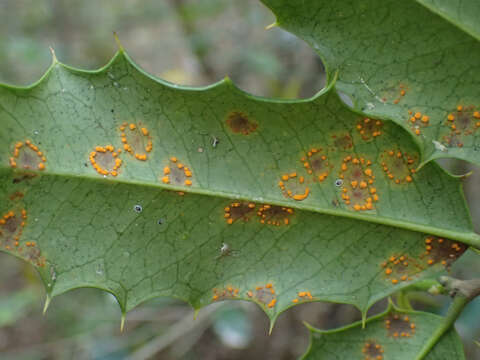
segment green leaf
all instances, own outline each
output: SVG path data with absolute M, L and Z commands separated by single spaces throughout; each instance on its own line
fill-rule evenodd
M 433 12 L 441 16 L 453 24 L 477 39 L 480 40 L 480 23 L 478 20 L 478 16 L 480 13 L 480 2 L 473 0 L 416 0 L 421 4 L 428 8 Z
M 480 49 L 478 19 L 480 15 L 480 9 L 477 0 L 453 1 L 420 1 L 424 6 L 413 0 L 373 0 L 359 1 L 295 0 L 287 2 L 280 0 L 262 0 L 275 14 L 279 25 L 305 40 L 318 52 L 325 64 L 330 82 L 338 71 L 337 89 L 350 96 L 355 109 L 369 116 L 377 116 L 390 119 L 409 131 L 422 148 L 422 159 L 426 161 L 441 157 L 454 157 L 480 164 L 480 129 L 480 73 L 477 68 Z M 417 112 L 420 118 L 413 117 Z
M 443 318 L 429 313 L 412 311 L 401 311 L 390 307 L 386 312 L 371 318 L 367 320 L 366 328 L 362 329 L 362 324 L 359 322 L 339 329 L 324 331 L 309 327 L 311 335 L 309 348 L 302 358 L 306 360 L 316 359 L 320 360 L 347 359 L 368 359 L 372 360 L 383 359 L 417 359 L 424 345 L 443 321 Z M 462 343 L 454 328 L 445 334 L 425 358 L 429 360 L 465 359 Z
M 454 240 L 478 246 L 480 237 L 473 232 L 459 179 L 447 174 L 433 162 L 425 165 L 420 171 L 412 172 L 419 163 L 419 153 L 410 136 L 393 123 L 365 119 L 346 108 L 331 87 L 308 101 L 269 101 L 240 92 L 228 79 L 205 89 L 183 88 L 156 80 L 140 71 L 122 51 L 103 70 L 90 72 L 73 69 L 55 62 L 42 80 L 30 88 L 0 87 L 0 164 L 0 215 L 5 214 L 0 236 L 1 249 L 33 263 L 39 270 L 51 297 L 77 287 L 98 287 L 114 294 L 124 312 L 155 296 L 170 296 L 188 301 L 196 309 L 227 297 L 257 301 L 272 319 L 296 302 L 324 300 L 354 304 L 364 312 L 372 303 L 408 285 L 442 270 L 467 249 Z M 118 149 L 129 144 L 133 154 Z M 114 171 L 115 158 L 123 161 Z

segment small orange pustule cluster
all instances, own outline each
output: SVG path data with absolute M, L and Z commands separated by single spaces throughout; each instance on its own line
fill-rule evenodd
M 21 216 L 22 220 L 19 223 L 19 227 L 15 226 L 16 233 L 13 237 L 13 246 L 18 248 L 20 244 L 19 243 L 21 236 L 23 232 L 23 228 L 25 227 L 27 218 L 27 213 L 24 208 L 21 212 Z M 2 235 L 3 237 L 6 230 L 1 230 L 3 227 L 7 227 L 9 221 L 15 221 L 16 213 L 13 210 L 9 211 L 0 218 L 0 239 Z M 35 246 L 35 242 L 27 242 L 25 245 L 28 247 Z M 5 248 L 8 250 L 12 250 L 10 244 L 5 244 Z
M 314 175 L 315 180 L 322 182 L 328 177 L 329 173 L 329 163 L 326 155 L 321 154 L 319 149 L 315 148 L 311 148 L 307 153 L 307 156 L 300 159 L 302 163 L 308 174 Z
M 218 289 L 214 288 L 213 291 L 212 301 L 217 301 L 230 298 L 234 298 L 238 297 L 239 291 L 239 289 L 234 287 L 230 285 L 223 289 Z
M 289 217 L 293 215 L 295 211 L 291 208 L 265 204 L 259 207 L 257 212 L 257 216 L 260 217 L 260 223 L 270 225 L 278 226 L 285 225 L 289 225 L 290 221 Z
M 118 156 L 122 150 L 120 149 L 115 150 L 112 145 L 108 145 L 104 147 L 102 146 L 96 146 L 94 151 L 90 152 L 89 157 L 90 162 L 94 169 L 100 174 L 105 176 L 109 175 L 116 176 L 118 175 L 118 171 L 122 164 L 122 160 Z M 107 164 L 111 164 L 111 169 L 107 169 Z
M 382 160 L 381 165 L 383 170 L 386 174 L 388 178 L 397 184 L 409 183 L 413 181 L 412 175 L 416 172 L 412 166 L 415 162 L 414 158 L 407 153 L 403 153 L 399 150 L 390 150 L 382 153 Z
M 241 219 L 245 222 L 249 221 L 251 217 L 254 213 L 256 206 L 256 204 L 251 202 L 234 202 L 224 208 L 224 217 L 227 223 L 228 224 L 232 224 L 236 221 Z
M 12 209 L 0 217 L 0 245 L 9 251 L 14 251 L 28 261 L 39 267 L 45 267 L 45 259 L 41 257 L 41 253 L 35 241 L 28 241 L 22 244 L 20 242 L 27 220 L 27 211 L 23 209 L 17 212 Z
M 163 176 L 161 179 L 164 184 L 170 184 L 192 186 L 192 181 L 191 179 L 193 174 L 191 170 L 177 159 L 176 157 L 171 157 L 169 165 L 164 167 L 163 172 Z
M 254 291 L 247 291 L 247 297 L 255 299 L 261 303 L 266 305 L 269 308 L 273 308 L 276 304 L 277 301 L 276 297 L 276 293 L 274 287 L 272 283 L 268 283 L 264 286 L 257 286 Z
M 364 118 L 357 123 L 356 128 L 360 134 L 363 140 L 368 141 L 377 137 L 381 135 L 382 133 L 383 122 L 379 120 L 376 120 L 368 118 Z
M 340 172 L 339 178 L 343 180 L 342 192 L 341 197 L 345 204 L 348 205 L 356 211 L 360 211 L 373 210 L 373 203 L 378 201 L 379 197 L 376 189 L 373 185 L 375 181 L 375 177 L 371 168 L 370 169 L 371 161 L 363 158 L 359 158 L 348 156 L 343 159 Z
M 395 285 L 402 281 L 408 281 L 412 280 L 409 274 L 409 266 L 412 265 L 410 260 L 407 255 L 402 255 L 398 256 L 392 255 L 389 259 L 381 264 L 382 268 L 384 268 L 384 273 L 387 278 L 391 280 L 391 283 Z M 412 272 L 416 272 L 415 268 Z
M 383 360 L 383 356 L 384 350 L 382 346 L 375 341 L 371 340 L 366 342 L 365 341 L 364 347 L 363 345 L 362 351 L 365 360 Z
M 433 265 L 437 263 L 441 263 L 443 265 L 447 268 L 467 250 L 467 246 L 462 243 L 453 242 L 451 240 L 433 236 L 429 236 L 425 238 L 425 251 L 422 257 L 426 259 L 428 265 Z
M 458 105 L 455 111 L 447 115 L 447 120 L 445 123 L 451 130 L 450 134 L 444 137 L 447 143 L 451 146 L 463 147 L 463 142 L 460 136 L 465 136 L 472 135 L 480 126 L 480 112 L 473 106 L 468 106 Z
M 413 322 L 411 322 L 409 317 L 405 315 L 403 316 L 397 314 L 393 314 L 388 316 L 385 320 L 385 326 L 388 332 L 389 336 L 396 338 L 407 338 L 412 336 L 415 334 L 416 326 Z
M 309 188 L 304 185 L 305 180 L 303 176 L 297 176 L 297 172 L 293 172 L 289 174 L 283 174 L 280 181 L 278 183 L 279 188 L 280 188 L 285 196 L 293 199 L 297 201 L 301 201 L 305 199 L 309 196 L 309 192 L 310 192 Z M 296 193 L 301 189 L 302 193 Z
M 292 300 L 293 303 L 297 303 L 300 301 L 306 301 L 314 299 L 309 291 L 301 291 L 297 294 L 298 296 L 299 297 Z
M 147 153 L 150 153 L 152 151 L 153 147 L 152 141 L 148 129 L 144 127 L 138 127 L 133 123 L 127 124 L 129 123 L 125 122 L 120 126 L 121 136 L 121 140 L 123 144 L 124 150 L 133 155 L 134 155 L 137 160 L 146 161 L 147 159 Z M 143 141 L 141 140 L 143 137 L 147 138 L 146 144 L 143 149 Z M 128 132 L 133 136 L 129 143 L 127 136 Z M 138 150 L 142 147 L 142 151 Z
M 29 139 L 24 142 L 20 141 L 16 143 L 14 148 L 13 155 L 9 158 L 9 163 L 12 168 L 35 169 L 35 168 L 41 171 L 45 170 L 45 164 L 47 160 L 43 152 L 39 150 L 37 146 L 33 144 Z M 21 159 L 21 155 L 22 151 L 31 151 L 37 156 L 39 160 L 36 164 L 32 163 L 28 163 L 32 160 L 25 159 Z
M 396 98 L 393 102 L 394 104 L 398 104 L 400 102 L 401 98 L 403 98 L 406 94 L 406 90 L 404 85 L 400 84 L 399 97 Z
M 420 135 L 421 133 L 421 127 L 425 127 L 429 125 L 430 117 L 427 115 L 423 114 L 420 112 L 414 112 L 410 110 L 408 113 L 409 115 L 409 120 L 408 120 L 412 130 L 416 135 Z

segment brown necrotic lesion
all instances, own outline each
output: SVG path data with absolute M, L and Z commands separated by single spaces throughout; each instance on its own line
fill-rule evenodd
M 365 360 L 382 360 L 383 358 L 384 350 L 383 348 L 377 341 L 373 340 L 369 340 L 364 343 L 362 350 L 362 353 L 364 357 Z
M 375 185 L 375 176 L 371 167 L 372 164 L 370 160 L 367 160 L 362 157 L 356 157 L 348 156 L 344 158 L 340 168 L 339 177 L 342 181 L 341 189 L 342 193 L 341 196 L 344 203 L 351 209 L 355 211 L 366 211 L 374 209 L 374 204 L 380 200 Z
M 190 186 L 194 183 L 192 181 L 193 175 L 193 171 L 183 163 L 175 157 L 171 157 L 169 160 L 168 165 L 165 166 L 163 170 L 163 175 L 161 180 L 164 184 L 168 184 Z
M 409 183 L 413 181 L 413 176 L 416 172 L 415 169 L 418 163 L 418 158 L 416 155 L 412 155 L 398 149 L 392 149 L 383 152 L 380 156 L 380 163 L 384 172 L 389 180 L 396 184 L 402 184 Z
M 29 140 L 20 141 L 15 144 L 14 149 L 12 155 L 9 159 L 9 163 L 12 168 L 16 168 L 24 170 L 38 170 L 42 171 L 45 170 L 47 160 L 45 154 L 34 144 Z
M 468 106 L 458 105 L 455 111 L 448 114 L 444 125 L 450 129 L 449 133 L 443 136 L 443 140 L 449 147 L 463 147 L 465 142 L 468 138 L 468 136 L 474 135 L 476 131 L 480 126 L 480 111 L 472 105 Z
M 134 156 L 138 160 L 142 161 L 146 161 L 149 153 L 153 150 L 153 145 L 149 130 L 143 126 L 138 126 L 134 123 L 129 123 L 125 122 L 118 128 L 121 132 L 121 142 L 123 143 L 123 147 L 126 152 Z
M 408 338 L 414 335 L 416 330 L 416 325 L 413 323 L 408 315 L 402 314 L 393 313 L 388 315 L 385 319 L 385 327 L 387 331 L 388 336 L 399 339 L 404 338 Z
M 45 259 L 41 256 L 41 252 L 35 241 L 24 241 L 22 237 L 28 218 L 27 212 L 24 208 L 20 210 L 10 210 L 2 215 L 0 218 L 0 246 L 6 250 L 11 252 L 37 266 L 41 267 L 45 266 Z
M 248 115 L 242 112 L 238 111 L 233 111 L 228 114 L 226 119 L 226 123 L 233 133 L 247 135 L 257 130 L 258 125 L 254 122 L 249 119 Z
M 237 221 L 240 220 L 244 222 L 248 222 L 255 213 L 256 208 L 256 204 L 252 202 L 233 202 L 224 208 L 224 217 L 227 223 L 228 224 L 232 224 Z
M 285 225 L 289 225 L 291 221 L 291 217 L 292 217 L 295 211 L 291 208 L 266 204 L 259 207 L 257 214 L 259 218 L 260 223 L 270 225 L 278 226 Z

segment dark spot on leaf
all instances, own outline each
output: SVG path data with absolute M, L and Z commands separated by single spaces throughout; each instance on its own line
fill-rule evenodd
M 230 113 L 227 117 L 226 123 L 234 133 L 242 134 L 244 135 L 248 135 L 253 132 L 257 129 L 257 124 L 249 120 L 248 116 L 246 114 L 239 112 L 235 111 Z
M 415 334 L 416 326 L 413 322 L 410 321 L 410 317 L 408 315 L 402 314 L 393 313 L 388 315 L 385 320 L 385 326 L 387 330 L 388 336 L 396 338 L 409 338 Z

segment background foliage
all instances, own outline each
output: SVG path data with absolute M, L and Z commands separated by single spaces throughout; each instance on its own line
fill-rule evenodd
M 117 31 L 130 54 L 145 70 L 176 83 L 192 85 L 207 85 L 228 75 L 240 88 L 258 95 L 286 98 L 309 97 L 323 87 L 321 62 L 308 46 L 291 35 L 278 29 L 265 31 L 264 26 L 275 20 L 270 12 L 255 0 L 236 2 L 225 0 L 179 1 L 119 1 L 99 4 L 92 1 L 21 1 L 7 0 L 0 3 L 0 81 L 18 84 L 29 84 L 43 74 L 51 61 L 48 46 L 53 46 L 61 62 L 83 68 L 98 68 L 109 60 L 115 50 L 111 32 Z M 272 358 L 285 359 L 294 358 L 303 352 L 307 343 L 307 332 L 299 320 L 307 320 L 317 327 L 330 328 L 349 323 L 359 317 L 358 311 L 347 306 L 315 303 L 300 306 L 282 315 L 271 336 L 267 336 L 268 320 L 253 304 L 229 303 L 205 309 L 205 316 L 192 323 L 192 310 L 183 304 L 168 300 L 155 300 L 128 314 L 126 335 L 119 335 L 119 311 L 110 295 L 89 289 L 82 289 L 57 297 L 45 317 L 41 316 L 40 295 L 43 290 L 36 276 L 29 267 L 4 254 L 0 254 L 0 271 L 3 275 L 0 284 L 0 349 L 2 357 L 16 359 L 64 358 L 122 359 L 127 355 L 158 354 L 173 359 L 264 358 L 267 352 Z M 464 337 L 471 360 L 480 355 L 471 345 L 472 338 L 479 338 L 479 325 L 473 321 L 480 311 L 480 303 L 477 298 L 466 310 L 458 325 L 458 330 Z M 479 223 L 479 195 L 470 190 L 480 185 L 479 176 L 477 172 L 466 180 L 466 191 L 475 224 Z M 468 258 L 464 258 L 455 265 L 454 275 L 466 279 L 480 269 Z M 423 298 L 418 300 L 426 309 L 442 312 L 446 304 Z M 445 164 L 459 174 L 467 171 L 469 165 L 448 160 Z

